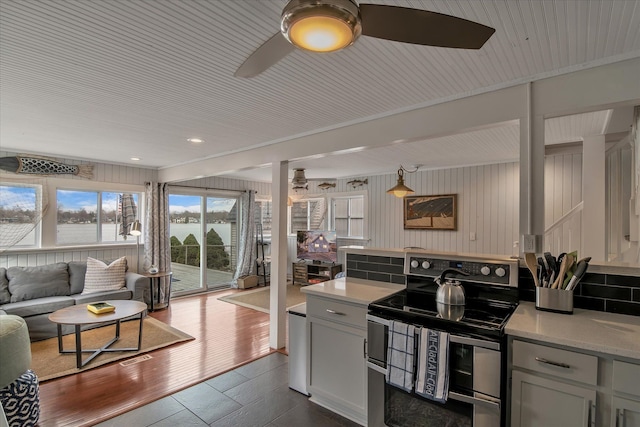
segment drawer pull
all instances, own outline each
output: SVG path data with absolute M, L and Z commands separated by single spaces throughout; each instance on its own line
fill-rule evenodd
M 328 313 L 342 316 L 347 315 L 344 313 L 335 311 L 335 310 L 330 309 L 326 309 L 326 313 L 327 311 Z
M 541 363 L 543 363 L 567 369 L 570 369 L 571 367 L 570 365 L 560 362 L 556 362 L 552 361 L 539 357 L 535 357 L 535 360 Z

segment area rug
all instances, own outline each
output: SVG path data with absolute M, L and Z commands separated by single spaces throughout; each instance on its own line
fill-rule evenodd
M 231 295 L 218 298 L 219 300 L 238 305 L 266 313 L 269 313 L 270 299 L 270 287 L 266 287 L 258 289 L 242 291 Z M 298 304 L 306 302 L 306 295 L 300 291 L 301 287 L 289 284 L 287 285 L 286 306 L 288 308 Z
M 59 354 L 57 338 L 52 338 L 31 343 L 32 359 L 32 368 L 38 376 L 40 381 L 44 381 L 89 370 L 108 363 L 129 358 L 177 343 L 192 340 L 193 337 L 151 317 L 146 317 L 143 321 L 142 343 L 140 352 L 128 352 L 102 353 L 81 369 L 76 368 L 76 354 Z M 115 336 L 115 325 L 110 325 L 82 332 L 82 347 L 86 349 L 100 348 Z M 137 347 L 138 331 L 139 324 L 136 320 L 121 322 L 120 339 L 109 348 L 118 348 Z M 63 336 L 63 346 L 65 350 L 75 348 L 75 334 Z M 88 357 L 91 353 L 83 353 L 83 359 Z

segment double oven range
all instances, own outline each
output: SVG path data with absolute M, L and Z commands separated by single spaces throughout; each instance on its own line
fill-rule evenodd
M 510 258 L 484 258 L 467 255 L 418 252 L 405 254 L 404 272 L 407 278 L 407 289 L 372 303 L 368 307 L 367 365 L 368 369 L 368 425 L 373 427 L 384 426 L 449 426 L 496 427 L 506 425 L 506 339 L 503 328 L 518 304 L 518 261 Z M 386 383 L 387 361 L 388 327 L 392 320 L 449 333 L 449 391 L 446 403 L 438 403 L 398 389 Z M 452 267 L 469 275 L 447 273 L 447 277 L 460 281 L 465 293 L 465 304 L 456 306 L 436 302 L 437 283 L 433 280 Z

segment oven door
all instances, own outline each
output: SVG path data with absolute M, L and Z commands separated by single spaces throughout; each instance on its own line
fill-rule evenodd
M 368 426 L 455 426 L 494 427 L 501 425 L 500 391 L 501 377 L 501 363 L 499 343 L 464 336 L 450 335 L 450 358 L 449 362 L 450 376 L 448 401 L 443 404 L 423 398 L 413 393 L 407 393 L 386 383 L 386 359 L 388 320 L 368 315 Z

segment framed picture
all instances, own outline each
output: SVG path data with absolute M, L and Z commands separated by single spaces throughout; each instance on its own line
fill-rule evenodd
M 446 230 L 457 230 L 457 211 L 456 194 L 449 194 L 447 195 L 434 195 L 408 196 L 404 197 L 404 229 Z

